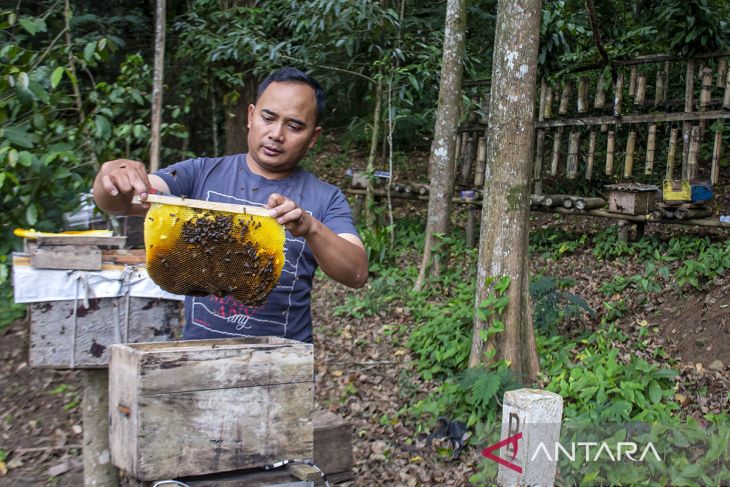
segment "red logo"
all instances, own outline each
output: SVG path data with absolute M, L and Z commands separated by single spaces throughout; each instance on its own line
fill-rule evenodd
M 512 445 L 513 454 L 511 460 L 515 460 L 518 450 L 518 442 L 522 437 L 522 431 L 501 441 L 485 448 L 482 452 L 482 456 L 490 459 L 502 465 L 515 471 L 520 474 L 522 474 L 522 468 L 519 466 L 492 453 L 493 452 L 507 445 Z

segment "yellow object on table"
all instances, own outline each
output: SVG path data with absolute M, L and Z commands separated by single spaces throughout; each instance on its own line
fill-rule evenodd
M 663 186 L 663 197 L 664 201 L 691 201 L 692 197 L 691 192 L 691 185 L 689 180 L 674 181 L 670 180 L 665 180 Z
M 34 229 L 30 229 L 16 228 L 14 231 L 14 235 L 18 237 L 25 238 L 51 237 L 56 236 L 72 237 L 76 236 L 81 237 L 104 237 L 113 236 L 113 232 L 109 230 L 96 230 L 74 231 L 68 231 L 53 233 L 55 232 L 41 232 Z

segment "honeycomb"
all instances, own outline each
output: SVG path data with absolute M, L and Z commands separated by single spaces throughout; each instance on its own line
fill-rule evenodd
M 163 289 L 174 294 L 194 296 L 231 296 L 247 306 L 258 306 L 264 303 L 278 281 L 284 264 L 284 228 L 272 217 L 249 213 L 245 211 L 240 213 L 192 207 L 191 199 L 184 206 L 156 203 L 152 203 L 146 215 L 144 229 L 148 276 Z

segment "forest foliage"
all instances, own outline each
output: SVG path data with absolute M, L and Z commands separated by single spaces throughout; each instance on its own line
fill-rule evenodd
M 246 79 L 259 80 L 277 66 L 293 65 L 310 71 L 324 82 L 330 96 L 326 126 L 344 129 L 344 143 L 364 147 L 372 120 L 374 87 L 380 79 L 388 92 L 382 116 L 395 120 L 394 140 L 399 151 L 426 146 L 432 131 L 438 89 L 445 2 L 416 2 L 380 0 L 287 0 L 222 2 L 218 0 L 198 0 L 191 2 L 168 2 L 167 46 L 162 154 L 163 165 L 193 155 L 214 155 L 212 138 L 224 121 L 223 106 L 240 96 Z M 35 2 L 4 2 L 0 6 L 0 193 L 3 215 L 0 231 L 0 261 L 19 244 L 11 235 L 16 226 L 55 231 L 62 228 L 62 214 L 79 206 L 79 195 L 87 190 L 100 162 L 121 157 L 146 160 L 149 152 L 153 4 L 119 0 L 108 2 L 42 0 Z M 721 0 L 656 0 L 648 2 L 596 1 L 602 40 L 611 60 L 656 52 L 686 55 L 727 48 L 730 4 Z M 543 1 L 539 65 L 544 76 L 552 77 L 580 64 L 600 61 L 583 0 Z M 469 1 L 464 79 L 489 79 L 496 7 L 495 0 Z M 1 265 L 0 283 L 6 278 L 7 268 Z

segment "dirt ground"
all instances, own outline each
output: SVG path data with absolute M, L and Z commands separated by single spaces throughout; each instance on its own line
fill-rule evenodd
M 469 476 L 475 472 L 481 460 L 476 448 L 467 449 L 458 461 L 443 460 L 434 449 L 425 448 L 414 426 L 382 419 L 393 418 L 406 401 L 424 392 L 429 385 L 415 382 L 410 377 L 414 369 L 405 344 L 405 337 L 387 332 L 392 323 L 409 323 L 408 311 L 397 307 L 382 310 L 375 316 L 356 320 L 336 315 L 335 310 L 352 291 L 327 279 L 318 278 L 313 295 L 313 314 L 315 326 L 316 403 L 320 407 L 329 409 L 350 421 L 354 431 L 355 486 L 467 485 Z M 0 332 L 0 412 L 0 447 L 9 454 L 5 461 L 8 471 L 0 477 L 0 486 L 82 486 L 80 398 L 82 391 L 79 372 L 35 369 L 28 366 L 28 322 L 21 320 Z M 656 327 L 643 351 L 632 350 L 629 342 L 625 353 L 644 353 L 647 359 L 654 360 L 652 350 L 661 347 L 678 362 L 673 367 L 681 373 L 677 395 L 686 415 L 698 417 L 709 412 L 718 412 L 729 409 L 727 396 L 730 389 L 730 338 L 727 309 L 730 305 L 730 277 L 712 282 L 706 292 L 669 291 L 643 303 L 627 289 L 626 299 L 635 304 L 619 323 L 630 334 L 635 333 L 641 321 L 646 320 Z M 613 273 L 627 272 L 627 266 L 641 266 L 636 262 L 596 262 L 590 252 L 580 252 L 556 261 L 537 256 L 532 261 L 533 272 L 572 278 L 577 282 L 572 292 L 579 292 L 596 310 L 605 298 L 596 288 Z M 558 219 L 546 215 L 535 219 L 533 226 L 572 225 L 589 232 L 604 223 L 586 220 Z M 405 446 L 408 438 L 415 439 L 415 446 Z
M 429 384 L 413 380 L 414 367 L 405 344 L 406 335 L 391 332 L 394 324 L 412 325 L 407 309 L 395 306 L 358 320 L 338 315 L 335 311 L 353 291 L 326 279 L 316 278 L 312 304 L 315 340 L 316 404 L 346 418 L 353 425 L 355 476 L 352 486 L 463 486 L 483 461 L 476 448 L 468 448 L 457 461 L 444 460 L 434 448 L 426 448 L 414 425 L 392 420 L 403 405 L 427 391 Z M 83 486 L 81 455 L 82 434 L 81 415 L 81 376 L 79 372 L 35 369 L 28 366 L 28 323 L 21 319 L 0 332 L 0 451 L 6 451 L 6 472 L 0 471 L 0 486 Z M 729 410 L 730 366 L 730 276 L 711 282 L 703 292 L 669 289 L 646 298 L 630 288 L 622 296 L 631 306 L 618 323 L 631 338 L 623 353 L 641 355 L 654 362 L 658 347 L 666 351 L 680 376 L 676 397 L 687 417 Z M 537 254 L 531 258 L 531 273 L 574 279 L 575 285 L 567 290 L 583 297 L 600 314 L 605 296 L 597 288 L 616 274 L 643 274 L 643 263 L 633 259 L 597 261 L 587 247 L 557 261 Z M 532 229 L 554 226 L 591 234 L 615 222 L 606 220 L 537 214 L 532 217 Z M 662 232 L 666 235 L 693 230 L 718 238 L 728 238 L 730 232 L 649 225 L 646 233 Z M 599 323 L 585 319 L 561 325 L 560 333 L 572 333 Z M 400 213 L 420 212 L 425 217 L 425 206 L 396 201 Z M 341 168 L 324 168 L 324 179 L 341 184 Z M 653 330 L 648 338 L 638 338 L 638 329 L 648 322 Z M 411 181 L 424 173 L 413 164 Z M 631 348 L 637 340 L 644 340 L 641 351 Z

